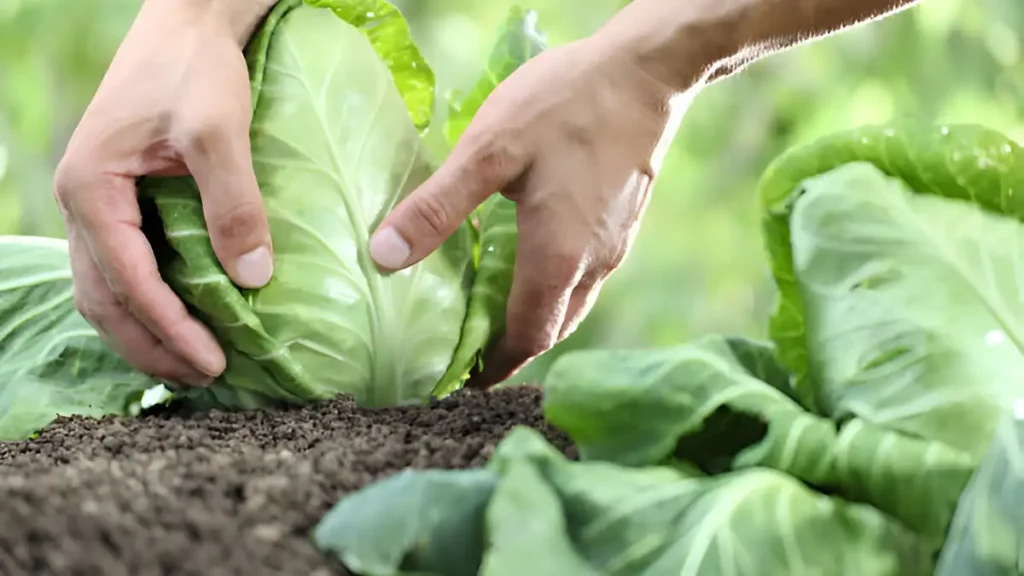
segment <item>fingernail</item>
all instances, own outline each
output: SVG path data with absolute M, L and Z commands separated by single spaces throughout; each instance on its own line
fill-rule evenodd
M 194 361 L 196 363 L 195 367 L 202 373 L 201 376 L 205 378 L 212 378 L 221 374 L 225 368 L 225 359 L 218 349 L 208 349 L 202 351 Z
M 373 235 L 369 244 L 370 255 L 377 264 L 385 268 L 396 270 L 401 268 L 408 259 L 411 253 L 410 245 L 391 227 L 387 227 L 380 230 Z
M 266 247 L 262 246 L 239 257 L 236 262 L 236 282 L 244 288 L 259 288 L 265 286 L 271 279 L 273 272 L 273 264 L 270 252 Z
M 182 378 L 183 382 L 189 386 L 194 387 L 207 387 L 213 382 L 213 377 L 202 374 L 190 374 Z

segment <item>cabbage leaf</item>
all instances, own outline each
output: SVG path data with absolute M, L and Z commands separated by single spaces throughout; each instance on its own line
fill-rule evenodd
M 543 576 L 662 576 L 754 576 L 799 574 L 841 576 L 900 576 L 930 574 L 933 562 L 926 546 L 913 534 L 871 506 L 848 502 L 813 491 L 791 476 L 769 469 L 752 469 L 711 477 L 664 466 L 632 468 L 599 461 L 573 462 L 566 459 L 533 430 L 519 427 L 509 433 L 484 471 L 412 471 L 388 478 L 339 501 L 315 529 L 315 540 L 361 576 L 432 574 L 436 576 L 510 576 L 524 574 Z M 467 536 L 463 530 L 440 531 L 419 521 L 409 524 L 423 529 L 418 538 L 394 538 L 379 524 L 379 516 L 417 518 L 426 502 L 442 501 L 472 472 L 492 472 L 489 499 L 480 500 L 475 490 L 467 500 L 451 504 L 451 514 L 475 526 L 481 517 L 486 521 L 480 532 Z M 479 564 L 468 571 L 463 563 L 429 563 L 424 561 L 454 547 L 462 558 L 479 557 Z M 359 541 L 339 535 L 363 534 Z M 386 563 L 379 550 L 389 549 Z M 423 502 L 405 497 L 414 492 Z
M 936 576 L 999 576 L 1021 573 L 1024 569 L 1024 509 L 1020 506 L 1024 492 L 1024 404 L 1019 404 L 1012 415 L 1002 418 L 992 445 L 964 493 L 951 525 L 948 537 L 938 561 Z
M 1024 189 L 1024 153 L 1017 144 L 996 131 L 968 125 L 926 127 L 899 125 L 867 128 L 832 136 L 785 154 L 770 167 L 762 181 L 766 236 L 781 297 L 770 327 L 783 364 L 795 374 L 797 393 L 821 413 L 839 419 L 854 417 L 909 434 L 938 440 L 982 458 L 1000 416 L 1024 391 L 1024 301 L 1020 296 L 1024 271 L 1022 256 L 1024 198 L 1014 192 Z
M 63 240 L 31 237 L 9 236 L 0 238 L 0 260 L 4 272 L 0 280 L 0 441 L 14 441 L 29 437 L 59 416 L 79 415 L 97 417 L 109 414 L 127 414 L 137 410 L 146 391 L 157 386 L 156 382 L 134 370 L 108 347 L 97 332 L 76 310 L 67 243 Z
M 976 465 L 968 453 L 936 441 L 913 437 L 857 419 L 836 422 L 803 409 L 786 391 L 764 382 L 734 354 L 734 343 L 717 336 L 691 344 L 657 351 L 580 351 L 562 357 L 553 365 L 545 384 L 545 413 L 550 422 L 571 434 L 582 459 L 607 461 L 635 467 L 683 460 L 711 475 L 751 468 L 773 468 L 816 488 L 854 501 L 867 503 L 910 526 L 936 547 L 941 545 L 958 500 Z

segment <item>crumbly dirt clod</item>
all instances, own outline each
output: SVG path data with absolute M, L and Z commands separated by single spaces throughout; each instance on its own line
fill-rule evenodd
M 571 453 L 567 438 L 542 422 L 539 389 L 521 387 L 482 392 L 464 391 L 428 407 L 360 410 L 347 397 L 300 408 L 237 413 L 217 412 L 190 414 L 168 409 L 137 419 L 59 419 L 33 441 L 0 444 L 0 575 L 120 576 L 179 575 L 311 575 L 347 574 L 342 567 L 315 549 L 307 535 L 317 521 L 341 496 L 408 467 L 466 468 L 484 465 L 496 445 L 514 425 L 527 425 L 542 431 L 555 445 Z

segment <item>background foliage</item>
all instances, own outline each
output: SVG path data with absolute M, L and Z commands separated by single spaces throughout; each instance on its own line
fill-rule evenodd
M 533 379 L 558 351 L 578 347 L 637 347 L 675 344 L 711 331 L 761 336 L 773 299 L 755 206 L 755 185 L 762 169 L 781 150 L 832 131 L 909 116 L 945 122 L 974 122 L 992 126 L 1020 140 L 1024 133 L 1024 64 L 1021 59 L 1024 5 L 1017 0 L 927 0 L 910 11 L 762 60 L 737 76 L 704 90 L 691 105 L 658 183 L 635 248 L 619 272 L 607 284 L 598 305 L 578 332 L 518 379 Z M 64 235 L 51 193 L 51 175 L 68 139 L 138 8 L 140 0 L 1 0 L 0 5 L 0 234 Z M 477 78 L 496 29 L 509 7 L 507 0 L 399 0 L 443 90 L 466 88 Z M 624 3 L 620 0 L 533 0 L 524 6 L 535 8 L 552 45 L 562 44 L 592 32 Z

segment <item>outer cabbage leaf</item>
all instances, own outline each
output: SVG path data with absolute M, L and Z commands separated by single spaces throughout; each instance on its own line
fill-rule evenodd
M 276 6 L 248 51 L 255 103 L 250 134 L 254 166 L 274 240 L 276 273 L 270 283 L 260 290 L 239 290 L 224 273 L 212 251 L 196 186 L 190 178 L 145 180 L 142 193 L 154 200 L 172 253 L 161 261 L 161 270 L 170 285 L 216 333 L 229 355 L 227 371 L 207 390 L 189 392 L 199 402 L 240 407 L 258 406 L 274 400 L 304 401 L 347 393 L 366 406 L 394 405 L 425 401 L 449 366 L 466 312 L 473 254 L 469 226 L 462 226 L 441 249 L 409 269 L 392 274 L 380 274 L 368 253 L 368 238 L 385 214 L 433 170 L 416 127 L 405 102 L 424 100 L 399 91 L 395 80 L 408 72 L 420 79 L 400 86 L 422 85 L 418 56 L 400 37 L 401 25 L 386 35 L 373 26 L 362 30 L 320 8 L 292 1 Z M 344 16 L 352 12 L 342 2 L 331 2 L 335 13 Z M 393 13 L 380 25 L 396 22 Z
M 1018 405 L 1017 414 L 1002 418 L 993 444 L 964 493 L 955 514 L 946 543 L 939 558 L 936 576 L 1000 576 L 1024 573 L 1024 509 L 1021 504 L 1024 493 L 1024 418 Z
M 742 469 L 773 468 L 818 489 L 873 506 L 904 523 L 937 550 L 942 543 L 957 502 L 975 467 L 971 455 L 943 444 L 888 430 L 856 418 L 839 423 L 806 411 L 790 395 L 789 382 L 767 358 L 771 349 L 748 341 L 713 337 L 685 346 L 659 350 L 609 351 L 577 351 L 563 355 L 552 367 L 545 385 L 545 414 L 548 420 L 571 435 L 583 460 L 604 460 L 632 466 L 659 464 L 673 458 L 696 465 L 707 474 L 720 474 Z M 773 375 L 773 385 L 758 379 L 761 374 Z
M 439 396 L 449 393 L 468 376 L 471 368 L 482 367 L 480 357 L 486 346 L 503 332 L 506 320 L 507 304 L 513 278 L 517 244 L 516 205 L 510 200 L 497 194 L 487 200 L 476 212 L 480 233 L 476 272 L 460 341 L 452 363 L 437 392 Z M 445 129 L 448 140 L 454 144 L 460 137 L 485 100 L 497 86 L 528 60 L 546 49 L 546 41 L 536 27 L 537 13 L 513 6 L 509 11 L 490 56 L 487 69 L 469 94 L 451 105 Z
M 305 0 L 308 5 L 331 9 L 339 18 L 362 30 L 392 73 L 393 80 L 417 129 L 426 130 L 433 114 L 435 95 L 435 78 L 432 70 L 421 54 L 412 36 L 407 22 L 395 6 L 383 0 Z
M 716 477 L 692 476 L 667 467 L 627 468 L 604 462 L 569 462 L 532 429 L 514 429 L 496 451 L 491 465 L 504 473 L 494 498 L 498 498 L 515 469 L 530 464 L 560 499 L 567 529 L 562 538 L 599 574 L 610 576 L 678 576 L 827 574 L 836 576 L 869 574 L 910 576 L 931 573 L 931 557 L 918 538 L 873 508 L 818 494 L 797 480 L 772 470 L 752 469 Z M 533 559 L 505 554 L 503 573 L 511 574 L 510 567 L 524 566 L 519 573 L 560 575 L 562 543 L 537 539 Z M 531 528 L 531 518 L 544 514 L 540 509 L 524 510 L 508 507 L 509 517 L 495 517 L 496 500 L 492 500 L 488 520 L 489 533 L 496 534 L 499 521 L 505 530 L 526 534 Z M 492 548 L 487 555 L 501 552 Z
M 473 549 L 481 556 L 480 576 L 529 575 L 679 576 L 754 575 L 905 576 L 930 575 L 933 565 L 929 553 L 916 536 L 873 508 L 818 494 L 792 478 L 773 470 L 753 469 L 716 477 L 686 474 L 669 467 L 629 468 L 602 462 L 570 462 L 532 430 L 518 427 L 500 444 L 488 468 L 501 475 L 486 505 L 486 523 L 478 537 L 459 535 L 436 537 L 463 542 L 462 559 Z M 395 538 L 375 524 L 371 507 L 331 519 L 346 524 L 348 533 L 363 532 L 365 550 L 405 547 L 406 538 Z M 406 555 L 391 555 L 392 561 L 367 574 L 433 574 L 444 576 L 466 573 L 464 564 L 457 569 L 418 563 Z M 402 496 L 398 481 L 386 480 L 347 498 L 371 506 L 369 494 L 375 490 L 378 503 L 392 501 L 382 492 L 389 487 L 395 500 L 406 506 L 406 517 L 414 517 L 422 505 Z M 418 499 L 443 498 L 450 488 L 434 481 L 435 491 L 415 491 Z M 339 543 L 351 557 L 359 556 L 360 550 L 350 543 Z M 466 472 L 430 472 L 455 477 Z M 467 517 L 461 504 L 456 507 L 459 517 Z
M 339 501 L 315 527 L 312 538 L 319 548 L 335 555 L 346 567 L 362 576 L 389 576 L 402 573 L 401 568 L 410 568 L 419 574 L 443 574 L 447 576 L 476 576 L 481 560 L 486 507 L 499 480 L 498 475 L 489 469 L 450 471 L 405 471 L 378 482 Z
M 679 347 L 644 350 L 579 350 L 563 354 L 552 366 L 544 383 L 544 413 L 547 420 L 571 435 L 582 459 L 610 461 L 631 466 L 640 466 L 660 463 L 674 451 L 681 437 L 701 429 L 714 411 L 738 394 L 748 393 L 769 411 L 777 407 L 788 413 L 804 412 L 789 396 L 788 375 L 770 359 L 771 346 L 741 339 L 713 336 Z M 773 386 L 760 379 L 764 375 L 770 375 Z
M 794 400 L 798 401 L 792 386 L 793 382 L 792 375 L 778 361 L 776 347 L 771 343 L 754 340 L 738 336 L 728 336 L 726 337 L 706 337 L 704 346 L 735 363 L 735 365 L 759 380 L 765 382 Z
M 130 414 L 137 407 L 145 391 L 156 386 L 156 382 L 134 370 L 109 349 L 98 334 L 78 312 L 73 301 L 73 290 L 67 243 L 63 240 L 29 237 L 0 237 L 0 261 L 3 271 L 0 281 L 0 441 L 25 440 L 59 416 L 80 415 L 96 417 Z
M 558 494 L 531 461 L 505 463 L 503 476 L 486 511 L 489 540 L 488 548 L 479 572 L 480 576 L 519 576 L 525 574 L 540 576 L 600 576 L 601 572 L 593 568 L 582 555 L 577 553 L 568 537 L 570 526 Z
M 547 40 L 537 27 L 538 12 L 513 5 L 509 10 L 498 32 L 498 36 L 489 56 L 485 72 L 469 92 L 465 94 L 454 93 L 450 95 L 449 113 L 445 128 L 445 134 L 448 141 L 454 143 L 459 139 L 479 109 L 497 86 L 516 71 L 522 64 L 543 52 L 547 47 Z
M 435 392 L 439 396 L 444 396 L 454 391 L 471 375 L 473 369 L 482 367 L 482 354 L 490 343 L 503 332 L 506 322 L 507 302 L 512 284 L 517 244 L 516 205 L 502 196 L 494 196 L 485 202 L 478 212 L 480 230 L 479 239 L 479 257 L 473 284 L 470 290 L 466 316 L 461 331 L 461 338 L 448 370 Z
M 985 453 L 1000 413 L 1024 392 L 1024 301 L 1020 296 L 1024 265 L 1021 259 L 1022 231 L 1019 221 L 1024 208 L 1024 165 L 1021 148 L 1001 134 L 973 126 L 922 128 L 911 126 L 870 127 L 834 136 L 783 155 L 765 174 L 761 187 L 766 214 L 765 231 L 781 296 L 770 327 L 783 364 L 796 374 L 798 395 L 821 413 L 840 419 L 852 417 L 966 450 L 978 460 Z

